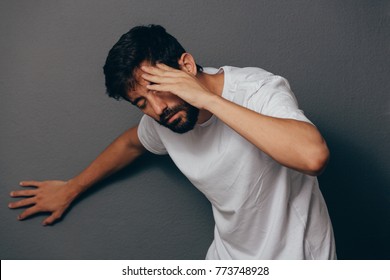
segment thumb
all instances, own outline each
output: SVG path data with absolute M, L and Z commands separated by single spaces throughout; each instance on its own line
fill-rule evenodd
M 50 225 L 52 224 L 62 216 L 62 212 L 58 211 L 56 211 L 51 214 L 53 215 L 51 215 L 42 222 L 42 225 L 45 226 Z

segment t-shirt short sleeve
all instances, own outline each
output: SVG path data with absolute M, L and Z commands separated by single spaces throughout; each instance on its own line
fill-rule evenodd
M 304 115 L 303 111 L 298 108 L 298 104 L 296 99 L 293 93 L 287 80 L 282 77 L 272 75 L 274 76 L 267 77 L 259 86 L 258 90 L 251 97 L 248 104 L 251 109 L 265 115 L 280 118 L 293 119 L 297 120 L 311 123 L 311 121 Z
M 160 125 L 157 122 L 150 117 L 146 115 L 144 115 L 141 119 L 141 120 L 138 127 L 138 136 L 140 141 L 145 148 L 149 151 L 155 154 L 162 155 L 167 154 L 167 151 L 158 134 L 156 130 L 156 125 Z

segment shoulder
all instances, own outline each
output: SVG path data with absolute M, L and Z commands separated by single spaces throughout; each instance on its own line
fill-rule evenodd
M 271 76 L 273 76 L 274 75 L 270 72 L 258 67 L 241 67 L 227 66 L 223 66 L 219 68 L 208 67 L 204 67 L 204 72 L 210 74 L 214 74 L 222 72 L 224 72 L 228 78 L 236 80 L 258 81 L 259 80 L 266 79 Z
M 226 72 L 233 76 L 238 77 L 249 80 L 254 79 L 264 79 L 268 77 L 273 76 L 274 75 L 270 72 L 258 67 L 241 67 L 225 66 L 221 68 Z
M 251 83 L 261 84 L 274 75 L 270 72 L 258 67 L 242 67 L 244 68 L 229 66 L 224 66 L 222 68 L 225 74 L 225 78 L 230 84 L 235 85 Z

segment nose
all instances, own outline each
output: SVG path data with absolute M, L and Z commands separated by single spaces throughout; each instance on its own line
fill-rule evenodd
M 167 107 L 167 105 L 166 103 L 160 94 L 156 92 L 153 92 L 150 97 L 149 103 L 150 103 L 155 113 L 159 116 L 162 114 Z

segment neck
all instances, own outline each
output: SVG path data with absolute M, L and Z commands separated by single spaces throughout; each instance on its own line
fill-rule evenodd
M 223 72 L 215 74 L 209 74 L 201 72 L 200 71 L 197 75 L 198 80 L 212 93 L 219 96 L 223 96 L 222 95 L 224 84 L 224 74 Z M 206 110 L 200 110 L 197 124 L 205 123 L 204 122 L 211 118 L 212 114 L 212 113 Z
M 219 96 L 222 96 L 222 94 L 224 83 L 224 74 L 223 72 L 215 74 L 209 74 L 201 72 L 200 71 L 197 75 L 198 80 L 207 88 L 210 92 Z

